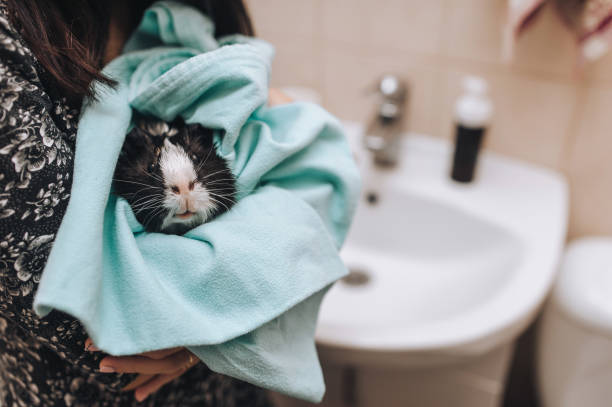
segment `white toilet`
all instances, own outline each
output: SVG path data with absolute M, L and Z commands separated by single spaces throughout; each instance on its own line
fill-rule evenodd
M 568 248 L 562 263 L 559 278 L 543 316 L 538 337 L 538 377 L 541 400 L 544 407 L 609 407 L 612 403 L 612 238 L 587 238 L 573 242 Z

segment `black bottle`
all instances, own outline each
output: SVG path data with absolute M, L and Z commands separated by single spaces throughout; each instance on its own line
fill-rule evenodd
M 470 183 L 474 177 L 480 148 L 492 115 L 492 104 L 487 95 L 487 84 L 483 79 L 476 77 L 466 77 L 463 82 L 464 93 L 456 103 L 456 126 L 455 147 L 451 175 L 452 180 L 464 183 Z

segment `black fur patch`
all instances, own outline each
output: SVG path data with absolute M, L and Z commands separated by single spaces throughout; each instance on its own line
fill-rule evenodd
M 113 185 L 114 193 L 126 199 L 132 208 L 138 220 L 148 232 L 161 232 L 162 222 L 169 212 L 162 204 L 167 190 L 159 164 L 160 153 L 165 140 L 168 139 L 171 143 L 182 147 L 189 156 L 197 172 L 197 181 L 203 184 L 217 202 L 217 208 L 207 221 L 230 209 L 235 200 L 236 188 L 235 180 L 225 160 L 217 154 L 213 141 L 213 131 L 198 124 L 186 124 L 180 119 L 168 124 L 152 118 L 144 117 L 137 120 L 136 126 L 127 135 L 115 170 Z

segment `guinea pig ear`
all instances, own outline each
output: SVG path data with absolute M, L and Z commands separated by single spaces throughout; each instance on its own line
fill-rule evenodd
M 135 127 L 127 133 L 124 143 L 126 146 L 130 146 L 141 147 L 148 144 L 148 140 L 150 136 L 139 127 Z
M 153 145 L 158 149 L 160 149 L 164 146 L 166 142 L 169 142 L 169 138 L 168 137 L 160 136 L 150 136 L 150 140 Z
M 180 116 L 176 116 L 175 118 L 170 124 L 171 127 L 180 128 L 178 129 L 183 128 L 185 127 L 185 123 L 184 119 Z
M 211 147 L 213 144 L 213 130 L 205 127 L 197 123 L 189 124 L 185 127 L 187 134 L 190 138 L 195 139 L 201 140 L 206 147 Z
M 145 151 L 149 150 L 150 143 L 148 135 L 141 129 L 137 127 L 135 127 L 127 133 L 124 142 L 123 146 L 120 153 L 120 157 L 125 158 L 132 158 L 141 156 Z

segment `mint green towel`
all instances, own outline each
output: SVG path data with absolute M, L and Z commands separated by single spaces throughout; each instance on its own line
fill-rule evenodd
M 347 272 L 338 254 L 353 214 L 359 190 L 359 177 L 338 121 L 316 105 L 296 103 L 272 108 L 266 107 L 272 48 L 264 41 L 238 36 L 215 40 L 212 21 L 194 9 L 174 2 L 158 2 L 147 11 L 141 25 L 126 46 L 125 53 L 105 68 L 105 73 L 119 82 L 117 89 L 97 85 L 100 101 L 85 104 L 78 130 L 72 196 L 38 289 L 33 307 L 42 317 L 55 308 L 79 318 L 98 347 L 112 355 L 124 355 L 177 346 L 188 346 L 210 369 L 286 394 L 313 401 L 320 401 L 325 389 L 313 339 L 319 305 L 328 286 Z M 110 194 L 113 172 L 126 133 L 131 124 L 132 109 L 170 121 L 178 115 L 223 133 L 218 151 L 228 160 L 240 186 L 239 201 L 230 212 L 181 236 L 145 233 L 125 200 Z

